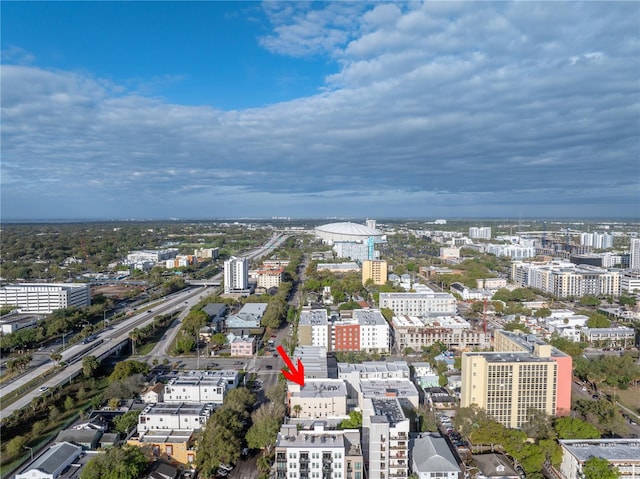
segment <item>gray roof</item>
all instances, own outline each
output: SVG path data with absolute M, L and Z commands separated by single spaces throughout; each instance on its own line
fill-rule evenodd
M 227 308 L 227 305 L 223 303 L 208 303 L 205 307 L 201 309 L 211 317 L 215 317 L 226 312 Z
M 559 440 L 560 445 L 576 458 L 578 461 L 583 462 L 593 456 L 600 457 L 612 462 L 634 462 L 640 465 L 640 440 L 624 438 L 622 439 L 605 439 L 583 440 Z
M 81 454 L 82 448 L 67 442 L 62 442 L 56 444 L 53 446 L 30 465 L 26 471 L 36 469 L 48 474 L 53 474 L 71 457 L 77 457 Z
M 56 443 L 67 442 L 81 444 L 90 444 L 93 442 L 98 440 L 102 435 L 104 431 L 89 428 L 87 429 L 66 429 L 61 431 L 56 438 Z
M 455 472 L 459 473 L 461 470 L 452 452 L 448 446 L 445 439 L 439 433 L 425 433 L 412 438 L 410 442 L 410 451 L 415 472 L 425 473 L 426 472 Z

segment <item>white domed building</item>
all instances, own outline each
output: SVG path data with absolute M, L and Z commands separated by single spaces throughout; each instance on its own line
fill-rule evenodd
M 376 230 L 360 224 L 348 222 L 338 222 L 319 226 L 315 228 L 316 237 L 320 238 L 324 243 L 331 244 L 338 242 L 360 242 L 365 243 L 369 237 L 373 237 L 375 241 L 380 241 L 384 240 L 384 235 L 380 232 Z

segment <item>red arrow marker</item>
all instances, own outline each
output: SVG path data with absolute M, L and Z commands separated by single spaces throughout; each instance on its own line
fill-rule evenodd
M 277 348 L 277 350 L 284 361 L 288 369 L 282 369 L 281 371 L 285 378 L 304 387 L 305 380 L 304 379 L 304 367 L 300 359 L 298 359 L 297 366 L 297 371 L 283 347 L 280 344 Z

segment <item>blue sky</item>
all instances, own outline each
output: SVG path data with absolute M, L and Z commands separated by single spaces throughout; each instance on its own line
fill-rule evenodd
M 1 214 L 3 219 L 92 218 L 193 218 L 255 216 L 469 217 L 508 216 L 640 217 L 640 4 L 636 2 L 469 2 L 388 3 L 340 2 L 2 2 L 1 6 L 2 48 Z

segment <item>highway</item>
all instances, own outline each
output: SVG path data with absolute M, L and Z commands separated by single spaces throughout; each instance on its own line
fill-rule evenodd
M 167 355 L 167 348 L 179 330 L 178 324 L 191 308 L 205 297 L 215 293 L 217 289 L 205 287 L 192 287 L 167 296 L 160 300 L 155 300 L 152 307 L 140 306 L 141 312 L 94 335 L 95 339 L 91 342 L 73 345 L 62 352 L 62 359 L 68 366 L 27 391 L 17 400 L 6 406 L 1 402 L 4 396 L 21 388 L 51 369 L 55 365 L 51 359 L 47 359 L 21 376 L 18 380 L 6 384 L 0 389 L 1 417 L 7 417 L 15 411 L 27 407 L 34 398 L 44 394 L 48 394 L 50 390 L 70 380 L 82 371 L 82 358 L 88 354 L 99 357 L 129 341 L 129 332 L 134 329 L 143 327 L 151 322 L 155 316 L 174 313 L 182 308 L 182 314 L 151 354 L 156 357 Z M 278 247 L 288 237 L 276 232 L 264 245 L 242 256 L 250 260 L 254 260 L 267 254 Z M 221 272 L 211 280 L 222 277 Z

